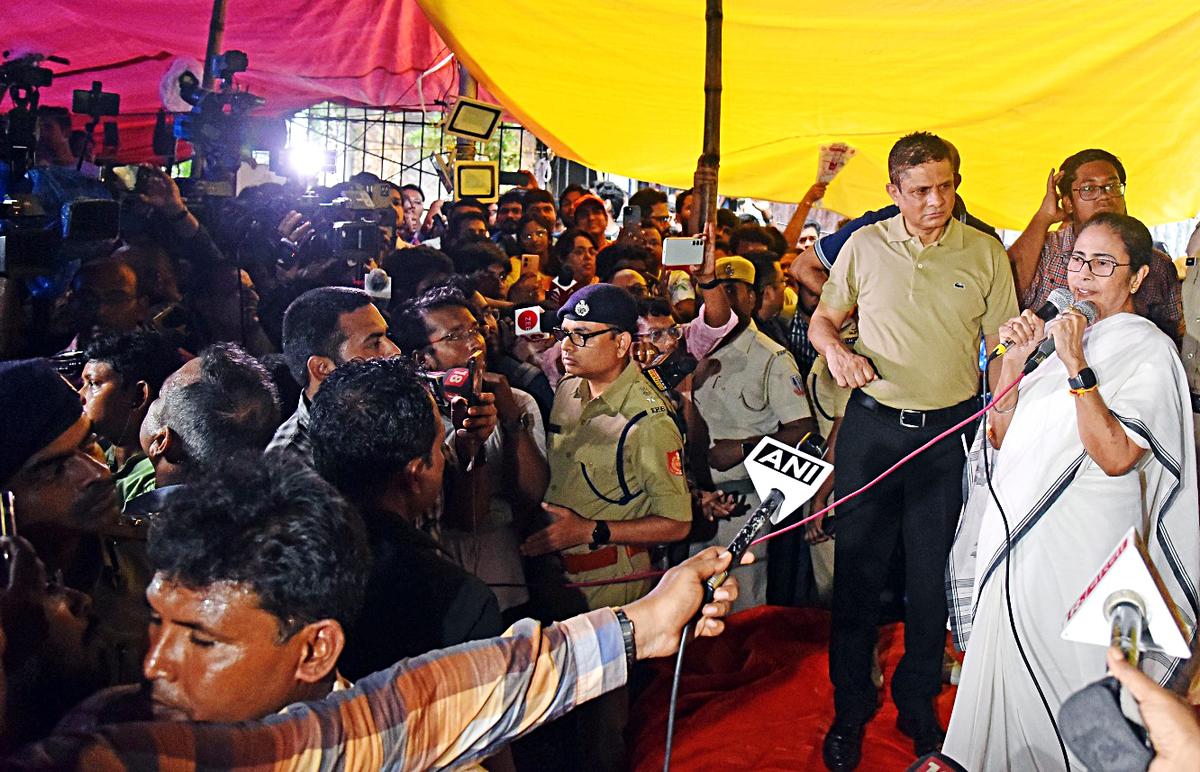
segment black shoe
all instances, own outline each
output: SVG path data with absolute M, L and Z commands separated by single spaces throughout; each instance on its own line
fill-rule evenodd
M 918 758 L 935 751 L 940 751 L 946 734 L 934 717 L 930 716 L 923 719 L 917 719 L 902 714 L 897 718 L 896 726 L 899 731 L 912 739 L 915 753 Z
M 836 721 L 825 736 L 823 746 L 823 759 L 827 769 L 838 772 L 853 770 L 859 765 L 861 759 L 862 741 L 866 725 Z

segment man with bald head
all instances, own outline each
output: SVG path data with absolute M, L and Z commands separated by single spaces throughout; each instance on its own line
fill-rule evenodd
M 279 406 L 276 388 L 264 366 L 234 343 L 216 343 L 206 348 L 166 379 L 157 398 L 151 405 L 142 424 L 139 439 L 143 451 L 154 465 L 157 488 L 130 500 L 126 506 L 126 513 L 155 513 L 161 511 L 168 497 L 199 472 L 214 468 L 220 461 L 244 450 L 264 450 L 279 424 Z

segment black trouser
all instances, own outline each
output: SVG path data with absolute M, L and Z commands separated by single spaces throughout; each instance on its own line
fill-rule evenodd
M 944 582 L 945 567 L 962 502 L 962 473 L 965 455 L 959 432 L 940 441 L 867 492 L 836 509 L 835 554 L 830 651 L 830 676 L 835 688 L 835 708 L 839 721 L 867 722 L 876 710 L 877 696 L 871 677 L 872 654 L 877 640 L 881 592 L 887 583 L 889 566 L 899 540 L 905 553 L 905 653 L 892 679 L 892 696 L 900 712 L 923 721 L 931 717 L 932 701 L 940 689 L 947 616 Z M 905 455 L 954 424 L 953 420 L 920 429 L 902 427 L 894 417 L 872 411 L 850 400 L 837 439 L 835 488 L 837 497 L 852 492 L 874 478 Z

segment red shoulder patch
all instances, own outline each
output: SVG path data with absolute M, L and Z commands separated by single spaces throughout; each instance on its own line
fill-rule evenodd
M 667 466 L 668 470 L 672 475 L 679 476 L 683 476 L 683 468 L 681 454 L 681 450 L 678 449 L 667 452 Z

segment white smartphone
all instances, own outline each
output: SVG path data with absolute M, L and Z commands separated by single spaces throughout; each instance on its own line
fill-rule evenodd
M 662 266 L 671 267 L 694 266 L 702 265 L 704 261 L 705 238 L 681 237 L 669 237 L 663 240 Z

